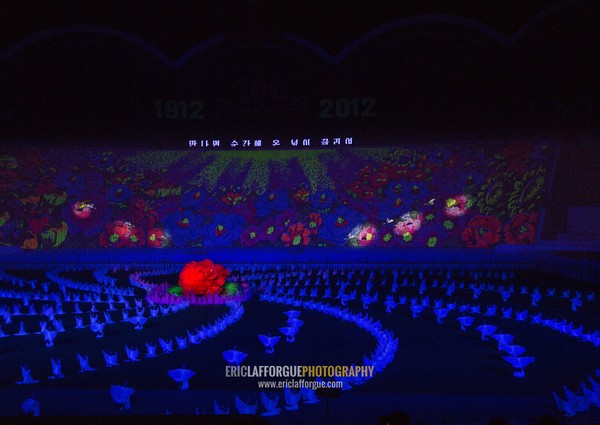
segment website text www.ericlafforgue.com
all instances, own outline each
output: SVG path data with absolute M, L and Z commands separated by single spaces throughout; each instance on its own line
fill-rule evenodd
M 225 370 L 225 376 L 228 378 L 272 378 L 269 380 L 261 380 L 257 382 L 260 389 L 296 389 L 309 388 L 314 390 L 322 388 L 343 388 L 343 378 L 372 378 L 374 371 L 374 366 L 336 365 L 313 366 L 291 365 L 262 365 L 248 366 L 236 365 L 238 366 L 228 365 Z
M 267 381 L 258 381 L 257 385 L 259 389 L 275 390 L 276 389 L 301 389 L 306 388 L 314 390 L 323 389 L 343 389 L 343 382 L 334 380 L 332 381 L 313 381 L 302 379 L 291 379 L 293 380 Z

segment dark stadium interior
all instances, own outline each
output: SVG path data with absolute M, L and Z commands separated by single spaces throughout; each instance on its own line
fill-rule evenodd
M 247 1 L 14 2 L 0 5 L 0 400 L 0 415 L 10 423 L 134 423 L 299 424 L 600 424 L 600 305 L 600 62 L 600 4 L 591 1 L 447 2 L 287 2 Z M 281 383 L 281 374 L 237 378 L 226 375 L 228 366 L 373 367 L 368 377 L 322 375 L 306 387 L 264 387 L 265 382 Z M 326 388 L 337 380 L 344 388 Z

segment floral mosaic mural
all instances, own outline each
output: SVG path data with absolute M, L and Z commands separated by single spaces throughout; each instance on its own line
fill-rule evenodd
M 420 144 L 370 148 L 297 150 L 191 151 L 122 150 L 38 148 L 4 150 L 0 155 L 0 245 L 27 249 L 78 248 L 106 248 L 224 246 L 326 247 L 330 246 L 429 247 L 492 247 L 498 244 L 529 244 L 535 241 L 540 208 L 543 204 L 551 168 L 551 144 L 529 140 L 518 140 L 509 142 L 431 145 Z

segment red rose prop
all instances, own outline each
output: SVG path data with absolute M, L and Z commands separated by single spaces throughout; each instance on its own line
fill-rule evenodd
M 184 291 L 188 291 L 198 295 L 213 294 L 218 294 L 225 283 L 226 279 L 230 272 L 221 265 L 215 264 L 210 259 L 206 259 L 199 262 L 190 262 L 185 265 L 179 276 L 179 284 Z

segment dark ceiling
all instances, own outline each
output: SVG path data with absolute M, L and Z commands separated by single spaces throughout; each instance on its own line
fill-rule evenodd
M 0 4 L 0 131 L 4 139 L 85 140 L 128 140 L 142 138 L 157 145 L 190 137 L 210 137 L 228 132 L 258 137 L 269 132 L 292 135 L 354 135 L 370 141 L 402 138 L 448 140 L 582 133 L 597 133 L 600 126 L 600 33 L 600 3 L 592 1 L 484 1 L 462 2 L 383 1 L 307 2 L 275 1 L 22 1 Z
M 357 38 L 381 25 L 403 18 L 427 15 L 444 15 L 468 18 L 489 26 L 506 35 L 512 34 L 533 18 L 544 12 L 551 13 L 560 13 L 582 2 L 516 0 L 510 1 L 495 0 L 477 1 L 379 1 L 375 2 L 350 0 L 344 1 L 267 1 L 255 0 L 235 1 L 229 0 L 213 1 L 24 1 L 4 2 L 0 8 L 0 48 L 6 48 L 28 36 L 51 28 L 77 24 L 106 26 L 129 32 L 150 42 L 175 58 L 201 41 L 217 34 L 226 34 L 232 36 L 261 36 L 263 40 L 278 37 L 283 31 L 298 34 L 317 43 L 330 52 L 335 53 Z

